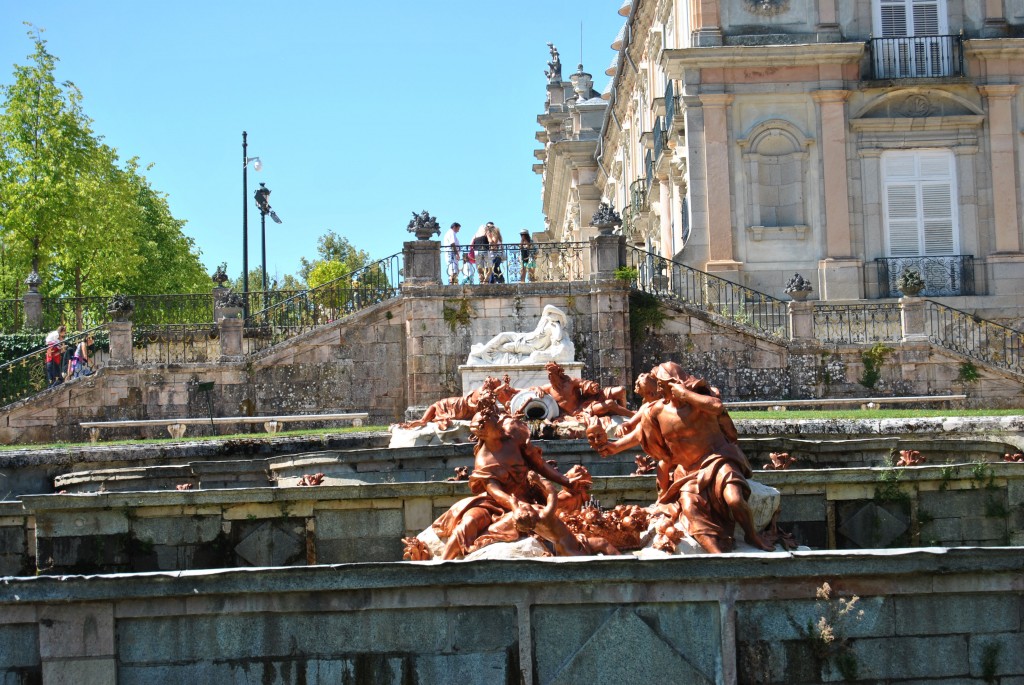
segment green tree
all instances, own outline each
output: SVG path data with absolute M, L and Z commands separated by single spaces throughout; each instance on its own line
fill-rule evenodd
M 14 273 L 27 273 L 29 265 L 37 270 L 75 221 L 76 200 L 82 191 L 81 171 L 89 167 L 96 148 L 88 120 L 81 110 L 81 93 L 72 82 L 58 84 L 53 76 L 57 58 L 49 53 L 40 32 L 35 32 L 34 49 L 29 65 L 15 67 L 13 84 L 2 88 L 4 113 L 0 118 L 0 223 L 7 267 Z
M 42 293 L 52 296 L 107 296 L 117 293 L 145 294 L 208 291 L 210 283 L 193 240 L 182 233 L 184 221 L 173 218 L 164 195 L 152 189 L 134 157 L 121 164 L 117 150 L 107 145 L 91 129 L 92 122 L 81 110 L 81 94 L 71 81 L 57 84 L 54 74 L 57 58 L 49 53 L 39 31 L 31 32 L 35 48 L 28 66 L 16 66 L 12 85 L 2 87 L 3 105 L 0 120 L 0 295 L 15 296 L 31 265 L 43 276 Z
M 347 238 L 339 236 L 333 231 L 329 231 L 318 239 L 317 251 L 320 258 L 309 261 L 303 256 L 300 260 L 299 276 L 311 288 L 334 279 L 326 277 L 330 274 L 335 274 L 334 278 L 356 271 L 370 262 L 369 255 L 364 251 L 358 249 L 351 245 Z M 314 271 L 319 269 L 315 284 L 311 281 Z M 336 262 L 335 266 L 325 266 L 325 262 Z

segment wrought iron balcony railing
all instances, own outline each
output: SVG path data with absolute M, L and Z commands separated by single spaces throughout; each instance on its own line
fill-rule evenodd
M 483 247 L 463 244 L 455 249 L 458 253 L 453 255 L 453 248 L 442 246 L 443 274 L 444 283 L 449 283 L 454 263 L 461 265 L 455 279 L 460 284 L 549 282 L 582 280 L 585 276 L 584 260 L 588 256 L 589 242 L 534 242 L 526 245 L 519 243 L 506 243 Z
M 814 338 L 824 344 L 866 344 L 898 341 L 902 338 L 901 313 L 899 304 L 838 304 L 816 303 L 813 310 L 813 322 Z
M 963 44 L 961 36 L 957 35 L 873 38 L 867 42 L 871 57 L 871 79 L 898 79 L 964 76 Z
M 644 158 L 645 180 L 645 188 L 649 193 L 653 180 L 653 170 L 654 159 L 650 150 L 646 150 Z
M 676 107 L 673 82 L 669 80 L 666 85 L 664 100 L 665 104 L 665 126 L 666 130 L 670 130 L 674 119 Z
M 695 308 L 712 316 L 776 339 L 785 339 L 788 335 L 788 304 L 771 296 L 630 245 L 627 249 L 627 266 L 636 269 L 637 276 L 633 287 L 658 297 Z
M 637 214 L 648 211 L 650 208 L 647 190 L 650 185 L 646 179 L 641 178 L 633 182 L 630 186 L 630 207 L 635 215 Z
M 975 295 L 974 260 L 973 255 L 951 255 L 943 256 L 888 257 L 876 259 L 880 296 L 884 298 L 901 296 L 895 282 L 906 269 L 918 270 L 926 285 L 920 294 L 924 296 L 954 296 Z
M 660 157 L 663 151 L 665 150 L 667 141 L 665 131 L 662 127 L 662 121 L 661 117 L 657 117 L 654 122 L 653 135 L 653 160 L 656 162 Z

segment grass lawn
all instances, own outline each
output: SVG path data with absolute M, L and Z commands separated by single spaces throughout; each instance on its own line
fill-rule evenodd
M 894 418 L 947 417 L 992 416 L 1024 415 L 1024 408 L 1019 409 L 881 409 L 865 410 L 855 409 L 833 410 L 739 411 L 729 411 L 730 416 L 736 419 L 788 420 L 795 419 L 871 419 Z
M 191 442 L 234 440 L 251 440 L 258 441 L 271 440 L 284 437 L 299 437 L 321 435 L 333 435 L 350 433 L 373 432 L 386 432 L 389 426 L 381 425 L 380 426 L 342 427 L 311 429 L 287 431 L 280 431 L 274 436 L 261 432 L 242 433 L 226 435 L 208 435 L 187 437 L 179 441 L 175 441 L 169 438 L 100 441 L 95 446 L 151 445 L 156 444 L 164 445 L 175 442 Z M 92 442 L 78 443 L 21 444 L 5 445 L 0 445 L 0 451 L 24 449 L 61 449 L 94 446 Z
M 729 415 L 738 420 L 749 420 L 754 419 L 784 421 L 799 419 L 863 419 L 941 417 L 993 416 L 1024 415 L 1024 408 L 1018 409 L 926 409 L 922 410 L 908 409 L 886 409 L 864 410 L 856 409 L 834 410 L 801 410 L 771 411 L 761 410 L 731 411 Z M 282 431 L 273 437 L 263 432 L 242 433 L 225 435 L 187 437 L 180 442 L 198 442 L 216 440 L 242 440 L 269 441 L 280 438 L 367 432 L 387 432 L 387 425 L 358 427 L 343 427 Z M 0 451 L 20 449 L 53 449 L 87 447 L 92 443 L 78 443 L 26 444 L 0 445 Z M 102 441 L 96 446 L 147 445 L 159 444 L 164 445 L 173 442 L 170 438 Z

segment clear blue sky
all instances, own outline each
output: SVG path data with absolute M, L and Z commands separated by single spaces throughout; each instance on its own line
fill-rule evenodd
M 249 267 L 259 264 L 259 218 L 250 196 L 261 180 L 272 190 L 271 204 L 286 223 L 267 227 L 267 261 L 269 274 L 296 273 L 300 257 L 315 258 L 317 237 L 332 229 L 377 259 L 400 251 L 412 211 L 429 210 L 445 226 L 457 219 L 469 233 L 486 220 L 494 220 L 510 240 L 523 228 L 541 230 L 540 176 L 533 173 L 536 121 L 544 102 L 549 40 L 560 49 L 565 79 L 576 69 L 582 45 L 583 64 L 600 92 L 609 79 L 604 73 L 614 54 L 609 47 L 624 19 L 617 14 L 621 0 L 394 1 L 307 0 L 294 3 L 222 0 L 163 2 L 128 0 L 0 0 L 0 83 L 11 83 L 14 63 L 25 64 L 32 47 L 24 20 L 44 29 L 49 51 L 59 58 L 57 79 L 76 82 L 96 131 L 125 158 L 135 156 L 155 166 L 146 174 L 155 189 L 168 194 L 173 215 L 185 221 L 209 269 L 226 260 L 232 275 L 241 273 L 242 213 L 241 132 L 248 131 L 249 155 L 262 157 L 263 171 L 249 171 Z

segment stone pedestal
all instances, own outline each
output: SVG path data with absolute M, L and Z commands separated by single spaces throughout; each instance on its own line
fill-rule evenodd
M 548 384 L 548 378 L 544 364 L 521 364 L 517 365 L 459 365 L 459 371 L 462 378 L 462 391 L 464 395 L 480 387 L 487 376 L 494 377 L 500 379 L 507 374 L 510 378 L 510 383 L 514 388 L 522 390 L 527 388 Z M 581 378 L 583 362 L 560 362 L 560 366 L 570 378 Z
M 42 297 L 39 292 L 26 292 L 24 296 L 24 324 L 26 329 L 31 330 L 39 330 L 43 327 L 42 307 L 41 303 Z
M 794 341 L 810 341 L 814 339 L 813 321 L 814 307 L 815 305 L 811 302 L 799 301 L 793 301 L 788 304 L 789 329 L 790 339 Z
M 422 240 L 405 242 L 403 246 L 404 262 L 404 278 L 403 287 L 408 286 L 413 287 L 420 286 L 437 285 L 441 284 L 440 243 L 436 241 Z
M 127 321 L 116 321 L 108 324 L 109 334 L 109 347 L 110 351 L 109 364 L 114 365 L 131 364 L 133 360 L 132 327 L 132 323 Z
M 925 305 L 924 300 L 916 297 L 909 297 L 903 296 L 899 301 L 901 308 L 901 318 L 902 338 L 904 342 L 927 340 Z
M 591 262 L 590 266 L 591 280 L 613 279 L 616 269 L 626 264 L 625 237 L 621 235 L 599 235 L 591 238 L 590 243 L 591 248 L 590 253 Z
M 223 318 L 218 323 L 220 342 L 221 361 L 234 361 L 240 359 L 242 355 L 243 320 L 238 318 Z

